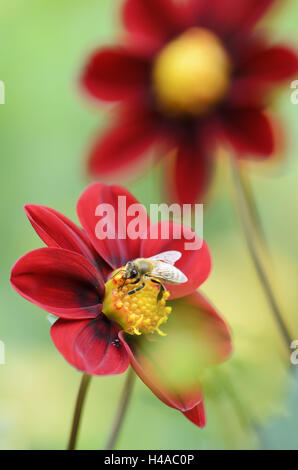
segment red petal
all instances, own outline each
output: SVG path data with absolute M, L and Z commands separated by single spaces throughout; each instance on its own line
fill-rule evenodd
M 132 366 L 143 381 L 159 399 L 169 406 L 186 413 L 186 417 L 196 424 L 202 426 L 204 425 L 203 405 L 196 407 L 202 403 L 203 397 L 200 382 L 200 376 L 205 367 L 210 367 L 219 363 L 228 358 L 232 350 L 230 332 L 225 323 L 205 298 L 197 294 L 172 302 L 173 310 L 167 324 L 161 327 L 169 335 L 163 338 L 155 336 L 149 337 L 134 338 L 121 332 L 119 336 L 129 355 Z
M 192 293 L 208 278 L 211 268 L 211 259 L 208 247 L 206 243 L 199 240 L 198 237 L 194 238 L 195 234 L 190 228 L 171 222 L 162 222 L 154 227 L 158 227 L 159 240 L 153 239 L 152 236 L 143 241 L 141 249 L 141 256 L 147 258 L 166 251 L 176 250 L 182 253 L 182 258 L 174 265 L 179 269 L 188 277 L 188 282 L 178 285 L 167 285 L 167 289 L 171 292 L 171 298 L 178 298 Z M 187 249 L 186 243 L 193 243 L 195 239 L 200 248 L 192 249 Z M 160 239 L 163 233 L 167 239 Z M 167 229 L 169 229 L 169 238 L 167 235 Z M 174 239 L 175 236 L 180 237 L 180 239 Z
M 84 232 L 71 221 L 63 215 L 52 209 L 47 207 L 36 205 L 25 205 L 25 211 L 31 224 L 39 236 L 45 243 L 49 247 L 54 247 L 61 248 L 79 253 L 89 259 L 93 264 L 98 261 L 98 257 L 91 244 Z
M 274 150 L 274 134 L 272 126 L 267 116 L 262 112 L 258 110 L 242 110 L 238 110 L 225 112 L 222 125 L 225 138 L 232 144 L 236 151 L 242 156 L 245 154 L 250 154 L 250 156 L 263 157 L 263 158 L 271 156 Z
M 147 236 L 146 226 L 149 226 L 149 220 L 145 209 L 128 191 L 121 187 L 117 186 L 108 186 L 101 183 L 97 183 L 88 187 L 81 196 L 78 202 L 77 209 L 78 215 L 82 225 L 96 250 L 109 264 L 114 269 L 124 265 L 129 261 L 139 257 L 140 251 L 141 239 L 134 240 L 127 236 L 127 227 L 135 217 L 127 215 L 127 209 L 134 204 L 136 209 L 142 214 L 142 223 L 140 229 L 143 233 L 143 237 Z M 96 208 L 101 205 L 109 205 L 107 209 L 111 215 L 108 216 L 110 229 L 115 228 L 115 235 L 114 239 L 110 238 L 100 239 L 96 228 L 99 221 L 103 219 L 96 214 Z M 110 232 L 110 236 L 114 235 Z
M 149 64 L 136 57 L 130 52 L 123 48 L 118 47 L 99 50 L 91 57 L 84 71 L 82 79 L 83 85 L 92 96 L 98 99 L 109 101 L 116 101 L 128 98 L 135 94 L 142 87 L 146 84 L 150 77 Z
M 206 12 L 210 11 L 210 4 L 209 0 L 195 0 L 179 1 L 177 2 L 174 0 L 175 8 L 175 13 L 176 23 L 180 25 L 184 30 L 188 27 L 194 26 L 198 26 L 199 24 L 203 24 Z
M 152 57 L 157 53 L 164 43 L 179 34 L 184 32 L 188 28 L 197 26 L 204 21 L 205 13 L 209 6 L 206 0 L 189 0 L 185 1 L 165 0 L 126 0 L 123 13 L 124 18 L 124 22 L 130 34 L 129 41 L 131 47 L 140 53 L 142 57 Z
M 267 100 L 269 91 L 268 87 L 268 83 L 259 80 L 252 77 L 239 77 L 234 79 L 231 85 L 229 93 L 226 100 L 227 103 L 230 108 L 239 108 L 244 109 L 251 108 L 253 109 L 264 108 Z
M 174 181 L 175 186 L 174 191 L 177 195 L 177 199 L 180 204 L 194 204 L 197 202 L 202 202 L 202 199 L 205 195 L 211 179 L 213 164 L 212 159 L 207 157 L 201 149 L 201 151 L 195 146 L 180 146 L 176 157 Z
M 295 76 L 298 71 L 298 58 L 296 54 L 288 48 L 280 45 L 276 45 L 268 48 L 264 48 L 256 54 L 247 62 L 242 66 L 241 73 L 248 77 L 271 82 L 277 82 L 287 80 Z
M 218 364 L 229 358 L 232 352 L 231 334 L 229 328 L 224 320 L 209 301 L 199 292 L 195 292 L 189 296 L 169 302 L 172 307 L 172 315 L 168 322 L 168 324 L 165 328 L 169 336 L 175 336 L 176 345 L 178 349 L 182 349 L 179 345 L 179 337 L 188 342 L 189 348 L 193 342 L 195 349 L 194 354 L 198 363 L 204 366 L 210 366 Z
M 63 320 L 61 319 L 55 322 L 51 329 L 51 337 L 56 347 L 69 363 L 85 373 L 92 375 L 104 375 L 121 374 L 129 367 L 129 359 L 124 348 L 118 338 L 119 328 L 114 325 L 102 315 L 100 317 L 92 320 L 76 321 Z
M 171 407 L 180 411 L 186 411 L 192 408 L 202 401 L 202 391 L 200 386 L 195 390 L 187 390 L 183 392 L 179 389 L 178 393 L 167 383 L 167 379 L 161 371 L 162 367 L 156 369 L 154 362 L 151 363 L 150 359 L 143 354 L 141 349 L 133 342 L 128 343 L 130 338 L 122 332 L 120 332 L 119 337 L 129 356 L 131 364 L 135 371 L 141 379 L 162 402 Z
M 13 267 L 11 277 L 11 282 L 16 291 L 25 298 L 40 307 L 47 311 L 63 318 L 79 319 L 92 318 L 96 316 L 101 310 L 102 299 L 104 294 L 104 285 L 99 273 L 87 259 L 77 253 L 57 248 L 42 248 L 31 252 L 20 259 Z
M 189 419 L 190 421 L 196 425 L 201 428 L 205 427 L 206 423 L 206 419 L 204 403 L 202 400 L 202 402 L 192 409 L 187 411 L 183 413 L 185 417 Z
M 239 32 L 241 33 L 245 30 L 253 28 L 258 21 L 264 16 L 266 12 L 273 4 L 275 0 L 214 0 L 213 2 L 212 9 L 210 9 L 210 18 L 209 20 L 210 26 L 215 28 L 220 33 L 224 35 L 229 35 L 235 32 Z
M 123 16 L 125 25 L 129 32 L 140 37 L 150 38 L 155 45 L 159 45 L 173 34 L 176 30 L 177 26 L 175 23 L 177 10 L 174 4 L 171 0 L 126 0 L 123 11 Z
M 121 119 L 114 128 L 110 129 L 105 135 L 96 140 L 95 144 L 91 150 L 88 163 L 90 173 L 95 176 L 108 176 L 117 174 L 123 176 L 123 171 L 130 172 L 130 178 L 135 170 L 135 165 L 144 159 L 145 155 L 156 142 L 159 138 L 159 133 L 156 122 L 148 117 L 129 111 Z
M 181 204 L 194 204 L 197 202 L 203 202 L 213 174 L 213 157 L 216 144 L 216 137 L 218 134 L 218 125 L 217 120 L 213 114 L 203 120 L 199 120 L 195 128 L 186 134 L 175 135 L 176 141 L 169 144 L 168 171 L 174 175 L 167 178 L 170 180 L 169 187 L 170 196 L 172 201 L 177 201 Z

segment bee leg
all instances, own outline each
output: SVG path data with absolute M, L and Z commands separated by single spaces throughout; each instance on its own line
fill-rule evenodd
M 129 292 L 128 291 L 128 295 L 132 295 L 137 292 L 141 290 L 145 287 L 145 283 L 143 281 L 142 285 L 136 288 Z
M 139 276 L 135 281 L 130 283 L 130 285 L 133 285 L 139 283 L 141 279 Z M 121 287 L 122 289 L 125 284 L 127 280 L 128 279 L 125 279 L 123 284 L 122 285 Z
M 162 283 L 154 279 L 151 279 L 151 282 L 155 283 L 160 285 L 160 289 L 157 297 L 157 301 L 158 303 L 161 299 L 162 301 L 163 294 L 166 290 Z
M 160 290 L 157 298 L 157 302 L 160 302 L 158 301 L 162 300 L 164 292 L 166 291 L 165 286 L 164 288 L 163 284 L 160 284 Z
M 130 285 L 133 285 L 139 283 L 141 279 L 139 276 L 135 281 L 130 283 Z

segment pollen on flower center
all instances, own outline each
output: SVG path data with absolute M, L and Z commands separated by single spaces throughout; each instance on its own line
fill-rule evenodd
M 163 111 L 171 115 L 200 115 L 206 112 L 220 100 L 226 94 L 230 80 L 231 64 L 228 54 L 220 40 L 215 34 L 204 28 L 191 28 L 163 48 L 156 59 L 153 70 L 153 88 L 158 104 Z
M 106 283 L 105 297 L 103 305 L 103 313 L 111 320 L 116 322 L 122 327 L 124 331 L 132 335 L 138 335 L 152 333 L 156 332 L 162 336 L 166 334 L 160 330 L 160 326 L 167 322 L 168 316 L 171 312 L 171 307 L 166 306 L 166 302 L 170 295 L 168 291 L 163 292 L 162 298 L 158 299 L 160 290 L 159 285 L 147 280 L 144 288 L 131 295 L 128 293 L 141 286 L 142 282 L 132 285 L 130 281 L 124 282 L 123 272 L 119 271 L 119 273 L 115 275 Z

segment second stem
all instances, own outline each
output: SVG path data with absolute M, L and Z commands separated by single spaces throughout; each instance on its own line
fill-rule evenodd
M 254 265 L 267 300 L 286 347 L 288 351 L 292 341 L 291 335 L 286 324 L 285 323 L 280 309 L 267 275 L 260 254 L 259 256 L 255 233 L 258 233 L 258 227 L 255 227 L 255 219 L 250 209 L 251 206 L 247 196 L 242 178 L 236 158 L 232 157 L 232 168 L 240 215 L 248 248 Z
M 131 366 L 128 371 L 121 398 L 119 406 L 114 423 L 111 434 L 106 445 L 105 450 L 113 450 L 116 444 L 126 413 L 129 404 L 134 383 L 135 379 L 135 374 Z

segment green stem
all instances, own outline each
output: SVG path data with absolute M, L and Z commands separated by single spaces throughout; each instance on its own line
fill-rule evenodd
M 77 439 L 81 418 L 83 408 L 88 388 L 89 384 L 90 384 L 91 376 L 83 373 L 81 380 L 79 389 L 76 401 L 73 417 L 72 425 L 67 450 L 74 450 L 76 446 Z
M 284 342 L 285 346 L 288 352 L 292 342 L 292 338 L 287 326 L 284 321 L 282 314 L 266 273 L 261 257 L 258 252 L 257 243 L 255 234 L 260 233 L 260 229 L 256 225 L 257 218 L 255 217 L 256 213 L 252 214 L 252 207 L 256 207 L 252 201 L 248 199 L 248 193 L 245 187 L 243 179 L 240 174 L 238 163 L 235 158 L 232 157 L 232 166 L 238 205 L 241 220 L 248 248 L 267 301 L 269 305 Z
M 269 256 L 269 253 L 267 247 L 266 237 L 263 228 L 259 211 L 254 197 L 252 188 L 249 180 L 243 172 L 241 172 L 241 168 L 238 167 L 239 176 L 247 204 L 247 208 L 250 214 L 251 222 L 262 245 L 262 249 L 266 250 L 266 255 Z
M 115 447 L 126 413 L 130 400 L 133 387 L 135 380 L 135 374 L 132 368 L 130 368 L 127 375 L 122 394 L 120 402 L 111 433 L 106 445 L 105 450 L 113 450 Z

